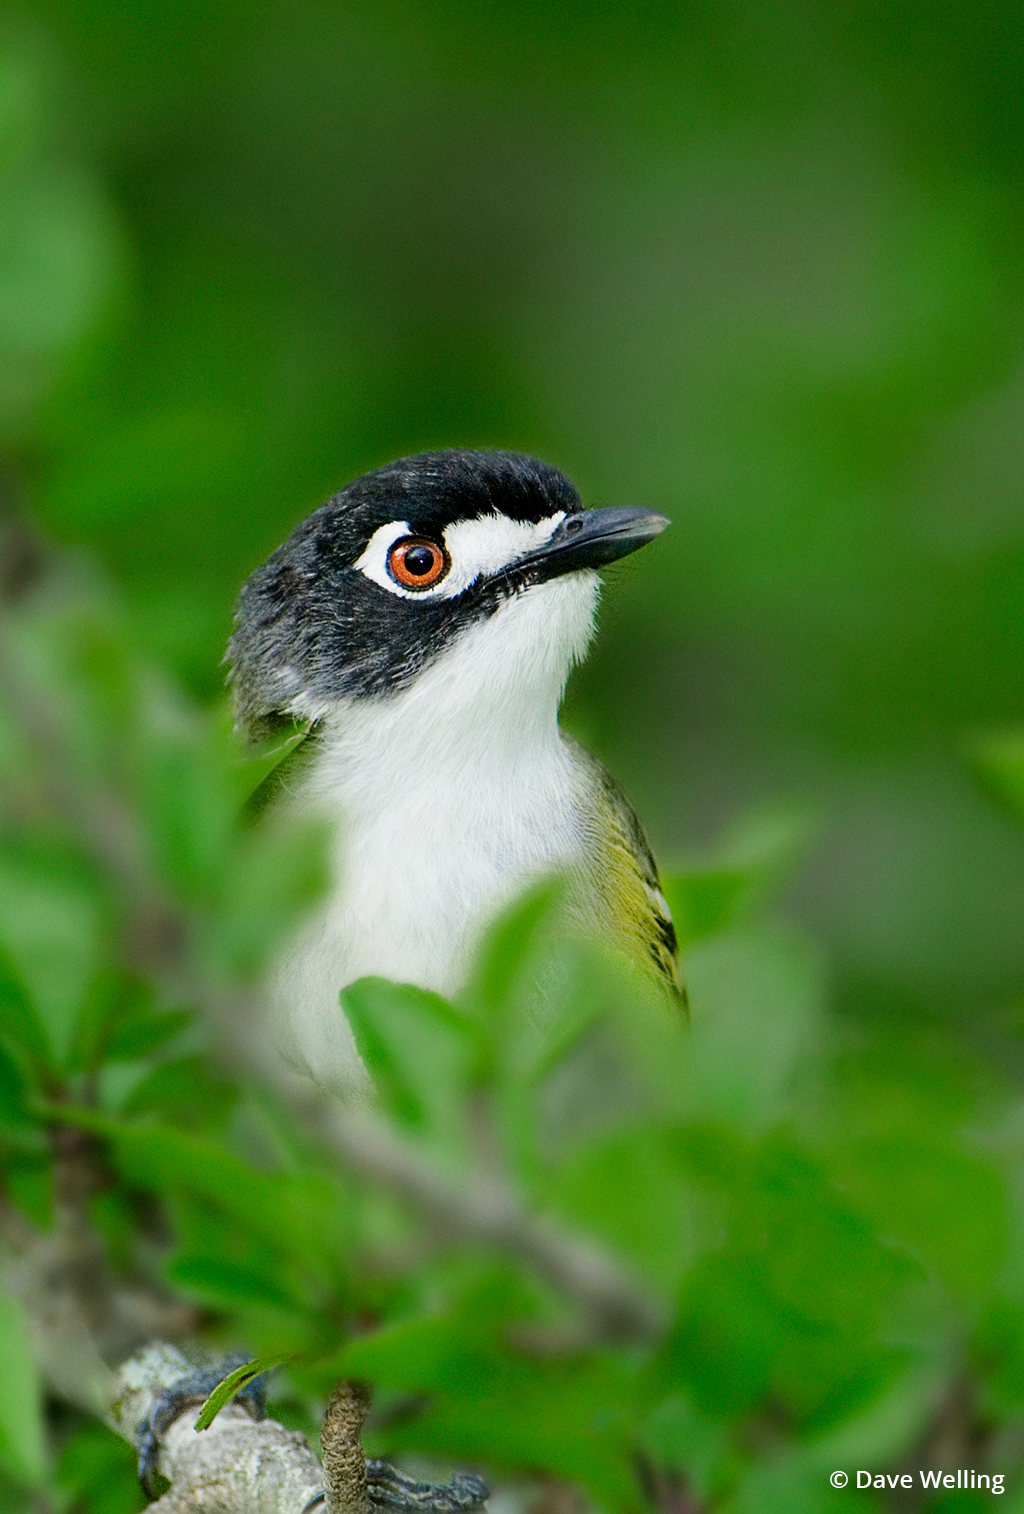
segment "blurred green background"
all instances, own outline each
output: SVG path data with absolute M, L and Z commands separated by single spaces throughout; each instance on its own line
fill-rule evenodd
M 94 553 L 117 582 L 143 644 L 209 702 L 223 698 L 221 657 L 237 586 L 302 516 L 356 474 L 406 452 L 453 444 L 529 450 L 565 468 L 590 503 L 654 505 L 675 523 L 658 545 L 610 574 L 600 639 L 569 695 L 567 720 L 625 781 L 669 870 L 770 810 L 807 814 L 809 837 L 783 903 L 829 950 L 838 1002 L 853 1013 L 953 1017 L 999 1048 L 1024 976 L 1024 845 L 973 776 L 972 743 L 1021 720 L 1024 616 L 1024 11 L 1016 0 L 967 7 L 944 0 L 712 0 L 482 7 L 449 0 L 291 0 L 46 1 L 9 9 L 0 31 L 0 426 L 3 494 L 58 542 Z

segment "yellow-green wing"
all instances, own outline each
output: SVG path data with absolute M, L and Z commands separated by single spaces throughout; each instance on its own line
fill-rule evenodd
M 678 943 L 670 909 L 662 890 L 655 860 L 637 814 L 617 780 L 595 758 L 573 742 L 568 742 L 586 777 L 587 796 L 596 810 L 588 842 L 588 858 L 584 881 L 585 899 L 581 897 L 576 904 L 587 924 L 665 988 L 682 1013 L 688 1014 L 687 996 L 680 970 Z

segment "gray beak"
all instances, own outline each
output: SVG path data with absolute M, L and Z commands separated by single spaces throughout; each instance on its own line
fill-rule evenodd
M 629 554 L 651 541 L 671 523 L 659 512 L 633 508 L 609 508 L 592 510 L 571 515 L 561 522 L 547 543 L 515 564 L 515 571 L 525 568 L 540 569 L 539 578 L 548 578 L 583 569 L 594 569 Z

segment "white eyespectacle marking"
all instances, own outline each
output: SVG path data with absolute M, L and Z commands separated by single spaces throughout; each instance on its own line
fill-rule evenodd
M 389 522 L 376 530 L 354 566 L 372 581 L 396 595 L 410 599 L 452 598 L 461 593 L 482 576 L 488 576 L 512 565 L 548 542 L 565 516 L 563 510 L 536 523 L 519 521 L 497 513 L 456 521 L 446 529 L 440 544 L 450 561 L 449 569 L 426 587 L 410 588 L 397 581 L 389 566 L 389 553 L 405 536 L 423 540 L 406 521 Z

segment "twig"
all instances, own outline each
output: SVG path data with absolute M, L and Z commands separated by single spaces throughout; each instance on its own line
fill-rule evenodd
M 457 1185 L 380 1120 L 352 1109 L 331 1107 L 323 1112 L 320 1123 L 323 1138 L 350 1170 L 404 1198 L 425 1217 L 460 1239 L 481 1242 L 529 1266 L 587 1314 L 594 1338 L 617 1340 L 657 1338 L 666 1324 L 667 1310 L 607 1253 L 584 1238 L 531 1214 L 510 1186 L 494 1179 Z
M 323 1460 L 325 1499 L 324 1514 L 369 1514 L 370 1504 L 367 1487 L 366 1465 L 360 1434 L 370 1401 L 368 1390 L 360 1384 L 347 1382 L 339 1385 L 330 1398 L 321 1428 L 321 1449 Z

